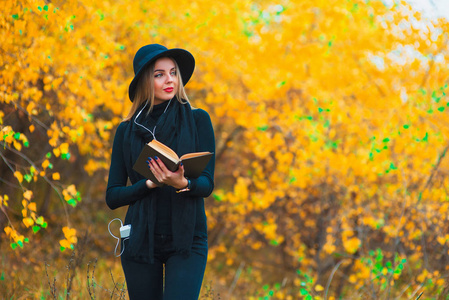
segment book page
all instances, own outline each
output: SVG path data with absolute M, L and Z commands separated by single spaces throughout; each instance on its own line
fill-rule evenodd
M 195 153 L 191 153 L 185 154 L 182 156 L 181 156 L 180 160 L 186 159 L 194 157 L 206 155 L 212 153 L 210 152 L 197 152 Z
M 175 152 L 167 146 L 160 142 L 156 140 L 152 140 L 152 141 L 148 143 L 148 145 L 162 154 L 171 160 L 176 163 L 179 161 L 179 158 Z

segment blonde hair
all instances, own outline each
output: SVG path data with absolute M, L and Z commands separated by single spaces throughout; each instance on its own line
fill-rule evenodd
M 141 105 L 147 101 L 149 104 L 149 108 L 147 112 L 147 116 L 152 110 L 154 105 L 154 79 L 153 75 L 156 61 L 154 61 L 143 71 L 138 81 L 131 108 L 128 114 L 123 121 L 127 121 L 131 120 L 133 116 Z M 189 103 L 188 97 L 185 91 L 179 67 L 175 59 L 168 57 L 174 62 L 176 69 L 176 76 L 178 80 L 178 85 L 177 90 L 175 96 L 180 103 L 183 104 Z

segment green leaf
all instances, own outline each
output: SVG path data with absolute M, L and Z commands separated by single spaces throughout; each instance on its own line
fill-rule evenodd
M 438 108 L 438 111 L 442 112 L 446 109 L 444 108 L 446 107 L 442 106 Z
M 46 154 L 46 158 L 51 158 L 52 155 L 51 152 L 49 152 Z
M 41 216 L 39 216 L 36 220 L 36 224 L 41 225 L 43 225 L 44 221 L 44 218 Z
M 406 124 L 407 125 L 403 125 L 404 130 L 405 129 L 408 129 L 410 126 Z
M 271 239 L 270 244 L 274 246 L 278 246 L 279 244 L 280 243 L 276 240 L 272 240 Z
M 257 130 L 261 131 L 265 131 L 269 128 L 268 125 L 265 125 L 257 127 Z
M 215 193 L 213 193 L 213 198 L 217 201 L 222 201 L 222 197 L 219 195 Z
M 19 138 L 20 140 L 20 133 L 18 132 L 16 132 L 13 137 L 18 140 Z
M 60 251 L 63 252 L 66 248 L 61 246 L 60 247 Z
M 22 249 L 23 247 L 23 242 L 19 240 L 17 243 Z
M 6 280 L 5 279 L 5 275 L 3 270 L 0 277 L 1 282 L 2 281 Z
M 300 295 L 303 295 L 304 296 L 309 294 L 307 290 L 303 288 L 301 288 L 300 291 Z
M 76 200 L 72 198 L 73 199 L 68 200 L 67 203 L 72 206 L 75 207 L 76 207 Z
M 16 243 L 11 243 L 10 245 L 13 250 L 15 250 L 17 248 L 18 244 Z
M 18 14 L 14 14 L 13 16 L 12 14 L 12 18 L 16 20 L 20 19 L 19 18 Z
M 40 226 L 43 228 L 47 228 L 48 224 L 49 223 L 45 222 Z
M 26 174 L 25 173 L 24 178 L 28 183 L 31 182 L 32 178 L 32 176 L 28 174 Z
M 432 96 L 431 96 L 433 100 L 437 103 L 440 101 L 441 97 L 438 97 L 435 90 L 434 92 L 433 90 Z
M 40 227 L 36 225 L 35 224 L 32 228 L 33 232 L 36 233 L 40 230 Z

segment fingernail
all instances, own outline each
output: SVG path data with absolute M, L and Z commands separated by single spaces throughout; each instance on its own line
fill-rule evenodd
M 180 166 L 183 166 L 183 163 L 181 161 Z
M 156 160 L 158 160 L 158 157 L 156 156 L 153 158 Z
M 151 156 L 150 158 L 149 156 L 147 162 L 151 162 L 152 160 Z

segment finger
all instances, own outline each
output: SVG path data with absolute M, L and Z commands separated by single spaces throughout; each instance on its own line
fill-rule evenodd
M 168 174 L 172 172 L 171 171 L 167 169 L 165 165 L 162 161 L 163 160 L 159 159 L 156 155 L 154 158 L 155 163 L 157 163 L 157 164 L 160 169 L 164 174 Z
M 161 171 L 161 169 L 159 165 L 154 158 L 148 157 L 148 158 L 147 162 L 149 163 L 149 167 L 155 171 Z
M 161 179 L 162 172 L 159 166 L 155 161 L 155 160 L 150 157 L 149 156 L 147 162 L 150 170 L 159 182 Z
M 179 167 L 177 171 L 174 173 L 178 173 L 181 177 L 184 177 L 184 166 L 182 162 L 181 162 Z

